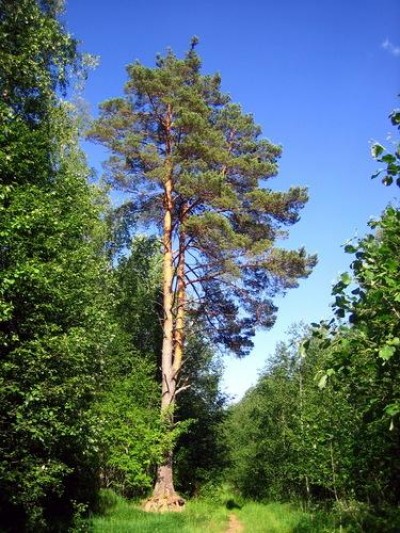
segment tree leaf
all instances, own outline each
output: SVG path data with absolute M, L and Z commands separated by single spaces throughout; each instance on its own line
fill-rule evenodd
M 352 254 L 356 252 L 357 250 L 357 248 L 353 245 L 349 244 L 344 247 L 344 251 L 347 253 L 351 253 Z
M 390 416 L 394 416 L 400 413 L 400 403 L 392 403 L 394 404 L 389 404 L 389 405 L 385 407 L 385 413 Z
M 322 390 L 323 389 L 326 387 L 328 376 L 327 374 L 324 374 L 320 379 L 318 383 L 318 388 Z
M 352 277 L 349 273 L 345 272 L 346 273 L 342 273 L 340 277 L 341 282 L 346 286 L 348 286 L 352 281 Z
M 379 351 L 379 357 L 384 360 L 386 361 L 390 359 L 394 354 L 396 352 L 396 348 L 387 344 L 382 348 Z
M 381 144 L 377 143 L 376 143 L 372 145 L 371 150 L 371 154 L 374 159 L 376 159 L 383 153 L 385 149 L 384 148 Z

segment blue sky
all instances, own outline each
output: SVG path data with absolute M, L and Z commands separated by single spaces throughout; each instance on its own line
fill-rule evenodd
M 391 110 L 400 105 L 400 0 L 281 0 L 277 3 L 266 0 L 191 0 L 152 0 L 67 0 L 65 20 L 69 31 L 82 41 L 82 49 L 100 57 L 100 65 L 89 77 L 85 93 L 93 114 L 97 112 L 97 104 L 107 98 L 120 95 L 126 78 L 125 66 L 137 59 L 151 67 L 156 54 L 171 46 L 179 56 L 185 52 L 193 34 L 200 38 L 199 53 L 203 60 L 204 73 L 220 72 L 224 90 L 247 112 L 252 113 L 268 139 L 284 147 L 279 174 L 271 184 L 272 188 L 285 190 L 292 185 L 309 186 L 310 200 L 299 223 L 291 229 L 290 238 L 283 244 L 288 247 L 305 246 L 308 251 L 319 253 L 319 263 L 311 277 L 278 301 L 279 311 L 277 323 L 271 331 L 258 333 L 252 354 L 243 360 L 226 359 L 225 388 L 238 399 L 256 380 L 258 372 L 292 323 L 318 321 L 329 316 L 330 288 L 338 274 L 348 268 L 351 256 L 344 254 L 342 246 L 346 240 L 366 232 L 368 219 L 378 216 L 388 203 L 397 201 L 400 193 L 368 178 L 378 168 L 369 155 L 371 140 L 388 146 L 396 135 L 387 118 Z M 91 166 L 99 168 L 103 152 L 94 146 L 85 146 Z

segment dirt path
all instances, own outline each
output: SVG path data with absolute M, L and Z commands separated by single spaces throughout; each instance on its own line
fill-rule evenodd
M 232 514 L 229 515 L 229 525 L 227 530 L 226 533 L 242 533 L 244 530 L 243 524 L 240 522 L 236 515 L 232 513 Z

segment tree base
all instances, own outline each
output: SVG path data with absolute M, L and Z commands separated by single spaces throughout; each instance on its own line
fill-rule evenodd
M 178 495 L 176 493 L 175 495 L 153 496 L 144 502 L 142 506 L 143 510 L 147 512 L 155 512 L 159 513 L 168 512 L 179 512 L 183 510 L 185 505 L 185 500 Z
M 173 482 L 172 451 L 169 451 L 166 455 L 165 462 L 157 467 L 157 480 L 151 497 L 143 503 L 143 509 L 148 512 L 155 512 L 159 513 L 168 512 L 179 512 L 183 510 L 186 501 L 176 493 Z

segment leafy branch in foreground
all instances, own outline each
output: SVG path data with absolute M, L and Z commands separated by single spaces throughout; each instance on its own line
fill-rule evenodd
M 386 148 L 379 143 L 375 143 L 372 145 L 371 152 L 372 156 L 377 162 L 386 164 L 386 169 L 380 169 L 371 177 L 374 179 L 384 173 L 384 177 L 382 179 L 382 183 L 387 186 L 391 185 L 394 181 L 400 188 L 400 143 L 397 143 L 394 153 L 391 153 L 385 149 Z M 389 115 L 392 125 L 400 129 L 400 110 L 395 110 Z

